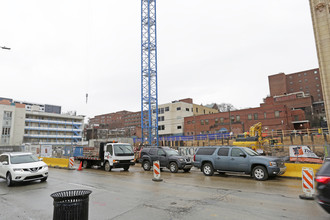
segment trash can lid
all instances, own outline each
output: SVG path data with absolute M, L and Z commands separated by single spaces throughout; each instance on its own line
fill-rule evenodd
M 78 190 L 69 190 L 56 192 L 51 194 L 50 196 L 56 201 L 60 201 L 68 199 L 75 199 L 82 198 L 80 199 L 86 198 L 93 192 L 90 190 L 84 190 L 80 189 Z

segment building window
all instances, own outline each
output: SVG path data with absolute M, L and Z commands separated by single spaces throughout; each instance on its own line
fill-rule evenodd
M 180 111 L 181 109 L 181 107 L 177 107 L 177 111 Z
M 165 111 L 169 111 L 169 107 L 165 107 Z
M 318 80 L 318 77 L 315 77 L 315 80 Z
M 258 120 L 258 114 L 256 113 L 254 113 L 254 120 Z
M 248 120 L 252 120 L 252 114 L 248 114 Z
M 279 111 L 275 111 L 275 118 L 279 118 L 280 116 L 280 112 Z
M 300 80 L 297 82 L 301 83 L 303 81 Z
M 294 82 L 290 82 L 291 86 L 293 83 Z
M 162 117 L 158 117 L 158 121 L 164 121 L 164 116 L 160 116 Z
M 158 130 L 165 130 L 165 125 L 160 125 L 159 127 L 158 125 Z
M 315 86 L 319 87 L 319 84 L 318 84 Z
M 305 82 L 309 81 L 307 80 L 309 79 L 305 79 Z
M 236 117 L 232 116 L 230 118 L 231 122 L 234 122 L 235 118 Z
M 308 75 L 306 74 L 308 73 L 304 73 L 304 76 Z
M 220 123 L 224 123 L 224 118 L 222 116 L 220 119 Z
M 218 124 L 218 118 L 215 118 L 215 124 Z
M 161 109 L 158 109 L 159 114 L 163 114 L 164 112 L 164 108 L 159 108 Z
M 292 76 L 290 74 L 289 79 L 292 79 Z
M 240 116 L 238 114 L 236 117 L 236 121 L 239 122 L 240 120 Z
M 198 113 L 198 108 L 196 108 L 196 113 Z
M 193 119 L 192 124 L 195 124 L 195 120 L 194 121 Z
M 299 73 L 298 76 L 299 77 L 302 75 Z
M 177 129 L 181 129 L 182 127 L 181 126 L 177 126 Z
M 317 74 L 318 72 L 319 71 L 314 71 L 314 74 Z
M 317 90 L 318 94 L 320 91 L 318 88 Z
M 185 108 L 187 109 L 185 110 L 189 112 L 189 108 Z
M 209 120 L 207 118 L 205 121 L 206 126 L 207 125 L 209 124 Z
M 268 118 L 267 117 L 267 113 L 265 111 L 264 113 L 264 119 Z
M 199 121 L 201 122 L 201 125 L 204 125 L 204 120 Z

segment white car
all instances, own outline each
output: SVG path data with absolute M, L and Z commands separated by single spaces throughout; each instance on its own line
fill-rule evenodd
M 16 182 L 25 182 L 39 180 L 42 182 L 46 181 L 48 176 L 48 168 L 47 164 L 40 160 L 35 156 L 31 153 L 19 152 L 12 152 L 10 153 L 4 153 L 0 155 L 0 177 L 5 178 L 8 186 L 12 186 Z

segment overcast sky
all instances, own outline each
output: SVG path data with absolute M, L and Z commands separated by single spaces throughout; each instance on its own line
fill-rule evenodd
M 80 114 L 88 117 L 122 110 L 140 111 L 141 106 L 140 51 L 140 35 L 141 0 L 52 0 L 2 0 L 0 16 L 0 46 L 12 47 L 11 51 L 0 49 L 0 97 L 7 97 L 17 100 L 62 106 L 62 111 L 76 110 Z M 158 77 L 158 103 L 162 104 L 185 98 L 193 98 L 195 104 L 230 103 L 238 108 L 257 107 L 269 93 L 268 76 L 282 72 L 287 74 L 314 68 L 318 68 L 318 64 L 311 18 L 308 0 L 238 0 L 234 1 L 222 0 L 157 0 Z M 86 105 L 86 93 L 90 94 Z

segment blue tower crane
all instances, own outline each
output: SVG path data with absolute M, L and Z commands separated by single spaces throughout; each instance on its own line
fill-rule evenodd
M 142 139 L 142 143 L 144 143 L 158 146 L 158 103 L 157 70 L 157 49 L 156 26 L 156 0 L 141 0 L 141 117 Z

